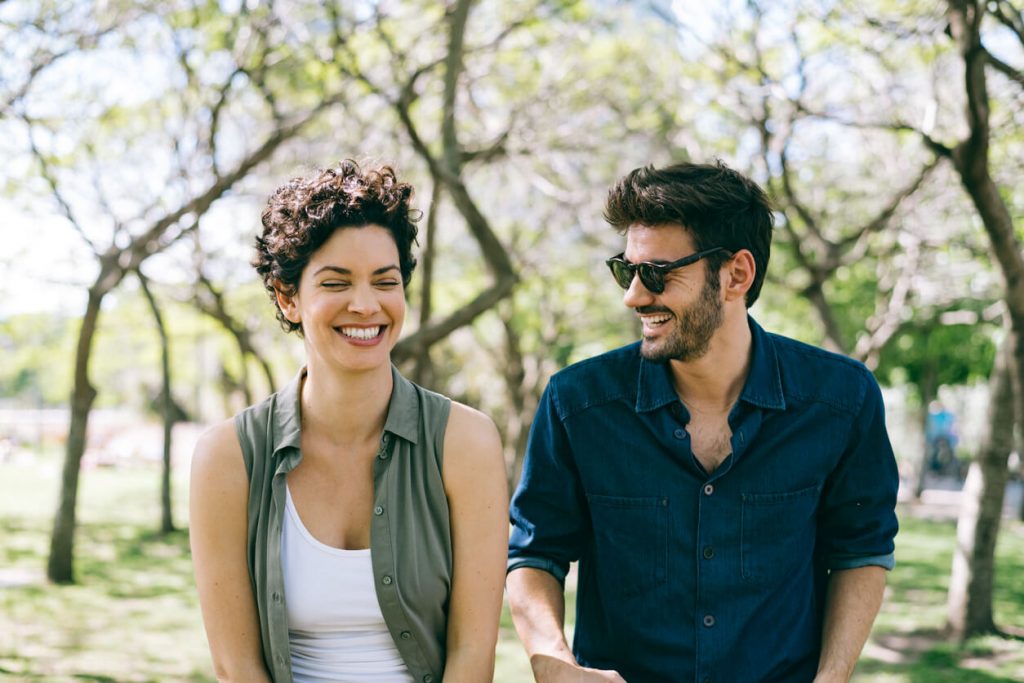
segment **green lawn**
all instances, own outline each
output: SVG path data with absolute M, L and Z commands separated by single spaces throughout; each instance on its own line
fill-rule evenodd
M 185 531 L 161 538 L 152 532 L 158 522 L 158 471 L 154 466 L 83 471 L 79 502 L 80 528 L 76 540 L 78 586 L 49 586 L 42 578 L 58 484 L 59 466 L 55 458 L 41 465 L 0 464 L 0 679 L 20 681 L 213 681 L 191 575 Z M 898 542 L 898 569 L 891 574 L 888 598 L 855 678 L 861 681 L 990 683 L 1024 680 L 1024 642 L 991 637 L 976 639 L 963 648 L 952 647 L 936 635 L 943 624 L 946 579 L 953 545 L 953 523 L 905 518 Z M 1001 624 L 1024 626 L 1024 525 L 1013 521 L 1005 527 L 1000 541 L 996 617 Z M 502 617 L 496 680 L 500 683 L 530 681 L 529 670 L 506 612 Z M 176 480 L 177 521 L 185 523 L 185 476 Z

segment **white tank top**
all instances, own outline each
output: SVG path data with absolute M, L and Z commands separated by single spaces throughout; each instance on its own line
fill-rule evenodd
M 333 548 L 315 539 L 303 525 L 289 491 L 286 495 L 287 512 L 282 527 L 281 557 L 288 619 L 292 674 L 296 683 L 414 683 L 394 644 L 383 617 L 375 592 L 370 549 L 352 550 Z

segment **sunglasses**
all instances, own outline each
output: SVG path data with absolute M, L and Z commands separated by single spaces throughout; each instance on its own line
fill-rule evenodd
M 635 275 L 639 275 L 640 281 L 651 293 L 660 294 L 665 290 L 665 278 L 669 272 L 697 262 L 706 257 L 721 251 L 728 251 L 722 247 L 713 247 L 669 263 L 659 264 L 649 262 L 631 263 L 625 260 L 624 253 L 605 260 L 616 282 L 624 289 L 629 289 Z

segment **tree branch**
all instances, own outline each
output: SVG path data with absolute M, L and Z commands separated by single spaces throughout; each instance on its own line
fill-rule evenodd
M 994 67 L 998 71 L 1011 80 L 1017 83 L 1019 86 L 1024 87 L 1024 72 L 1021 71 L 1001 60 L 986 49 L 985 52 L 988 63 Z
M 416 356 L 419 349 L 430 346 L 446 337 L 456 330 L 471 323 L 480 315 L 486 312 L 511 293 L 517 281 L 512 275 L 500 279 L 468 303 L 462 306 L 442 320 L 418 330 L 398 343 L 392 351 L 392 359 L 397 363 Z

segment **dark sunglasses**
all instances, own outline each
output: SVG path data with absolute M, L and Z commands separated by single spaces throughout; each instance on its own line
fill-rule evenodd
M 625 260 L 623 253 L 605 260 L 616 282 L 624 289 L 629 289 L 635 275 L 639 275 L 641 282 L 651 293 L 658 294 L 664 292 L 666 275 L 671 271 L 687 266 L 715 253 L 728 250 L 722 247 L 714 247 L 693 254 L 673 262 L 662 264 L 658 264 L 649 262 L 631 263 Z

